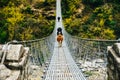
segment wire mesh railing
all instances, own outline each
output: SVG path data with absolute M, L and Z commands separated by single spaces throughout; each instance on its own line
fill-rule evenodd
M 107 46 L 111 46 L 112 44 L 120 42 L 120 40 L 102 40 L 88 39 L 84 39 L 82 38 L 69 35 L 65 30 L 64 32 L 65 38 L 67 45 L 68 46 L 72 56 L 76 62 L 77 64 L 78 62 L 80 66 L 79 66 L 83 71 L 83 72 L 87 73 L 85 72 L 91 71 L 87 74 L 91 74 L 94 70 L 99 70 L 100 68 L 104 69 L 102 73 L 105 73 L 103 74 L 104 76 L 105 77 L 101 76 L 104 77 L 100 80 L 107 80 Z M 92 66 L 92 70 L 91 68 Z
M 34 73 L 38 73 L 37 72 L 40 73 L 38 74 L 43 73 L 43 70 L 42 70 L 41 71 L 37 69 L 42 69 L 43 69 L 45 65 L 45 63 L 50 61 L 53 51 L 54 47 L 55 40 L 55 36 L 54 32 L 56 31 L 53 31 L 53 32 L 50 36 L 39 39 L 34 40 L 22 41 L 14 41 L 8 42 L 9 44 L 7 45 L 12 44 L 21 44 L 25 47 L 29 47 L 29 52 L 30 54 L 28 56 L 28 60 L 26 65 L 24 69 L 24 70 L 21 71 L 21 75 L 20 80 L 33 79 L 31 78 L 35 76 L 33 72 L 34 72 L 34 70 L 35 66 L 37 70 L 36 71 L 38 71 Z M 40 75 L 36 74 L 36 76 L 39 76 L 39 80 L 41 76 L 42 78 L 42 74 Z
M 117 43 L 120 42 L 120 40 L 102 40 L 88 39 L 84 39 L 82 38 L 69 35 L 66 31 L 65 34 L 65 39 L 69 48 L 69 49 L 73 56 L 76 62 L 77 61 L 80 59 L 82 60 L 87 59 L 94 59 L 100 57 L 100 55 L 107 56 L 107 46 L 111 46 L 113 43 Z
M 21 44 L 25 46 L 25 47 L 29 47 L 30 49 L 30 53 L 29 60 L 30 58 L 29 62 L 34 65 L 38 65 L 42 66 L 48 59 L 49 61 L 49 59 L 52 54 L 54 47 L 54 40 L 56 40 L 52 37 L 55 35 L 53 35 L 40 39 L 33 40 L 23 41 L 18 41 L 13 43 L 16 44 Z

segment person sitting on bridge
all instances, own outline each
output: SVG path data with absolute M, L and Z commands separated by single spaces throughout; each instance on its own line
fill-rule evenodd
M 58 23 L 60 21 L 60 17 L 58 17 Z
M 59 32 L 57 36 L 57 39 L 59 47 L 63 46 L 62 45 L 63 37 L 63 35 Z

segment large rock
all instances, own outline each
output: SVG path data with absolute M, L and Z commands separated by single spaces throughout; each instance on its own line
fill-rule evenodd
M 107 67 L 108 75 L 108 80 L 120 80 L 120 43 L 117 43 L 113 44 L 113 46 L 108 46 L 108 57 L 107 55 L 108 63 Z
M 20 70 L 13 70 L 13 71 L 9 69 L 3 65 L 0 65 L 0 80 L 18 80 L 18 79 L 20 75 Z
M 1 50 L 0 53 L 0 62 L 1 62 L 3 54 Z
M 0 45 L 0 62 L 1 62 L 3 54 L 2 47 L 2 45 Z
M 9 61 L 7 62 L 7 66 L 11 67 L 15 69 L 19 69 L 23 67 L 27 64 L 29 52 L 29 48 L 27 47 L 24 48 L 24 53 L 20 59 L 20 61 L 19 62 L 15 62 Z
M 0 66 L 0 80 L 25 80 L 27 79 L 27 75 L 26 77 L 24 76 L 28 74 L 26 74 L 27 72 L 27 66 L 28 68 L 27 64 L 29 55 L 29 48 L 27 47 L 23 47 L 23 45 L 19 44 L 6 44 L 2 49 L 3 53 L 2 51 L 2 55 L 4 54 L 5 56 L 5 58 L 1 57 L 1 58 L 3 61 L 2 65 L 1 63 Z M 5 53 L 6 53 L 8 54 L 5 55 Z
M 18 70 L 14 71 L 13 70 L 10 76 L 5 79 L 8 80 L 21 80 L 19 78 L 21 74 L 20 75 L 20 70 L 16 71 Z
M 11 75 L 11 70 L 5 67 L 4 65 L 0 64 L 0 80 L 4 80 Z
M 117 55 L 120 57 L 120 43 L 114 43 L 113 47 L 112 47 Z
M 8 47 L 8 51 L 6 59 L 8 60 L 15 61 L 19 61 L 24 51 L 23 45 L 19 44 L 20 45 L 9 45 Z

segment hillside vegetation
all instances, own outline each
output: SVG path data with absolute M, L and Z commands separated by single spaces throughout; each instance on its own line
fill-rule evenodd
M 64 22 L 65 29 L 72 35 L 77 36 L 84 38 L 99 39 L 107 39 L 111 40 L 112 39 L 116 39 L 120 38 L 120 13 L 120 0 L 62 0 L 62 11 Z M 69 5 L 66 5 L 67 4 Z
M 56 0 L 0 0 L 0 43 L 4 43 L 13 40 L 28 40 L 41 38 L 47 36 L 51 34 L 53 30 L 55 22 L 55 12 Z M 61 0 L 62 2 L 62 11 L 64 22 L 65 28 L 70 34 L 84 38 L 101 39 L 116 39 L 120 38 L 120 14 L 120 1 L 118 0 Z
M 55 17 L 55 4 L 56 4 L 55 0 L 0 0 L 0 43 L 9 42 L 7 41 L 16 40 L 27 40 L 41 38 L 50 35 L 52 32 L 54 27 Z

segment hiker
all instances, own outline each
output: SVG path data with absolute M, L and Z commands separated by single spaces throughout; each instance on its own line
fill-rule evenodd
M 57 29 L 57 36 L 60 32 L 61 35 L 64 35 L 62 33 L 62 29 L 63 28 L 59 27 Z
M 57 30 L 57 35 L 59 35 L 59 34 L 63 35 L 63 33 L 62 32 L 58 32 Z
M 62 45 L 63 37 L 64 36 L 60 34 L 62 33 L 58 33 L 57 38 L 57 40 L 60 48 Z
M 60 27 L 58 27 L 57 30 L 58 32 L 62 32 L 62 28 Z
M 58 23 L 60 21 L 60 17 L 58 17 Z

